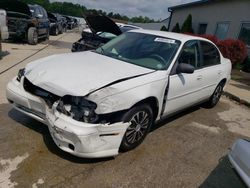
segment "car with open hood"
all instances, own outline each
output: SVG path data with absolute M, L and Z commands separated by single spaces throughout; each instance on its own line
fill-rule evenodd
M 67 27 L 67 29 L 71 30 L 75 28 L 77 25 L 77 20 L 75 18 L 65 15 L 62 16 L 66 19 Z
M 46 10 L 42 7 L 39 5 L 29 5 L 25 3 L 18 1 L 13 0 L 7 1 L 8 0 L 3 0 L 1 1 L 0 2 L 0 9 L 2 9 L 6 10 L 7 14 L 7 24 L 9 32 L 9 38 L 17 40 L 24 40 L 28 42 L 30 44 L 37 44 L 39 39 L 44 38 L 42 39 L 47 39 L 49 36 L 49 21 Z
M 166 32 L 145 30 L 132 30 L 121 35 L 95 50 L 76 53 L 70 53 L 50 56 L 34 61 L 19 71 L 18 76 L 8 83 L 6 93 L 8 101 L 18 110 L 37 120 L 46 124 L 56 145 L 63 150 L 77 156 L 84 157 L 104 157 L 117 155 L 120 150 L 127 151 L 140 145 L 156 121 L 171 115 L 190 106 L 200 103 L 205 103 L 207 107 L 213 107 L 218 103 L 224 87 L 230 78 L 231 66 L 230 60 L 224 58 L 218 49 L 212 42 L 198 37 Z
M 73 43 L 71 51 L 74 52 L 84 51 L 88 50 L 92 50 L 97 48 L 115 38 L 125 32 L 130 30 L 137 29 L 142 29 L 139 27 L 135 26 L 126 24 L 118 23 L 117 24 L 111 20 L 111 19 L 106 16 L 100 15 L 89 15 L 85 17 L 85 18 L 88 28 L 84 29 L 82 32 L 82 37 L 77 42 Z

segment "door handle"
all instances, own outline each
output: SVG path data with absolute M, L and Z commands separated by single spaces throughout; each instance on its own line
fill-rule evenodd
M 198 75 L 200 76 L 197 76 L 197 80 L 201 80 L 202 79 L 202 75 Z

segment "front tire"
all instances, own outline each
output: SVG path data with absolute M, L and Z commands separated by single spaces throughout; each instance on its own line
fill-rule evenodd
M 144 105 L 135 106 L 125 114 L 122 119 L 125 122 L 130 122 L 131 124 L 127 129 L 123 137 L 120 148 L 121 151 L 128 151 L 133 149 L 142 143 L 149 131 L 153 123 L 153 114 L 152 110 L 150 106 L 146 104 L 142 104 Z
M 48 29 L 46 35 L 45 40 L 49 40 L 50 32 Z
M 28 30 L 28 43 L 32 45 L 36 45 L 38 42 L 38 33 L 36 28 L 34 27 L 30 27 Z

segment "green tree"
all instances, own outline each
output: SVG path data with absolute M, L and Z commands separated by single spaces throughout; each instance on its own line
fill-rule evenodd
M 180 33 L 180 26 L 178 22 L 177 22 L 175 26 L 173 27 L 172 32 Z
M 165 25 L 163 25 L 160 30 L 163 31 L 168 31 L 168 30 Z
M 182 26 L 181 31 L 183 33 L 194 33 L 192 27 L 192 16 L 190 13 L 184 22 Z
M 111 18 L 112 18 L 114 14 L 112 13 L 114 12 L 110 12 L 106 15 Z
M 68 2 L 51 2 L 48 0 L 19 0 L 25 3 L 32 4 L 37 4 L 42 6 L 49 12 L 53 12 L 71 16 L 81 17 L 88 14 L 95 14 L 106 15 L 111 18 L 133 22 L 144 23 L 154 22 L 156 21 L 147 17 L 140 16 L 129 18 L 130 17 L 123 15 L 118 14 L 120 13 L 115 13 L 111 12 L 107 13 L 105 11 L 101 10 L 92 9 L 88 9 L 84 6 L 83 5 L 75 4 Z

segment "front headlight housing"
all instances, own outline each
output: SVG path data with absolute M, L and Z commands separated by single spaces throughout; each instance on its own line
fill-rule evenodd
M 95 112 L 95 110 L 97 107 L 97 105 L 93 102 L 88 100 L 83 97 L 65 96 L 59 101 L 57 108 L 58 111 L 66 115 L 70 116 L 75 120 L 90 123 L 94 123 L 98 121 L 98 116 Z
M 17 80 L 18 81 L 20 82 L 21 78 L 24 76 L 25 72 L 25 68 L 21 69 L 18 71 Z

